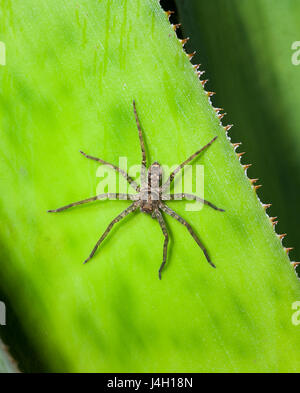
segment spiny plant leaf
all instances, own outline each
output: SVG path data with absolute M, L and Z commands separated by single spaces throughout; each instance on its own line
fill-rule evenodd
M 300 139 L 299 135 L 300 113 L 295 108 L 295 103 L 299 102 L 300 66 L 294 59 L 299 59 L 299 46 L 292 49 L 292 45 L 299 40 L 300 30 L 298 19 L 300 12 L 300 2 L 296 0 L 279 1 L 253 0 L 233 0 L 229 1 L 217 0 L 210 2 L 203 0 L 178 0 L 177 5 L 184 34 L 190 36 L 189 47 L 198 50 L 194 60 L 202 63 L 206 70 L 206 76 L 209 80 L 207 86 L 215 89 L 218 93 L 214 100 L 215 105 L 223 107 L 227 113 L 226 121 L 234 124 L 231 134 L 233 140 L 243 143 L 242 148 L 247 152 L 246 161 L 254 164 L 249 171 L 249 175 L 260 179 L 263 188 L 258 192 L 264 202 L 273 203 L 268 215 L 278 216 L 279 221 L 276 229 L 278 233 L 288 233 L 284 243 L 288 247 L 297 247 L 299 240 L 299 214 L 294 214 L 299 210 L 298 192 L 300 185 Z M 298 261 L 300 257 L 299 249 L 295 248 L 290 255 L 292 259 Z
M 1 271 L 7 285 L 7 295 L 14 304 L 26 331 L 51 371 L 151 372 L 218 371 L 299 371 L 299 333 L 291 322 L 292 303 L 300 298 L 300 286 L 287 256 L 268 219 L 204 90 L 167 17 L 156 0 L 93 1 L 85 0 L 77 4 L 67 1 L 18 0 L 2 3 L 0 34 L 7 47 L 7 65 L 1 68 L 0 124 L 1 134 L 1 176 L 2 180 L 1 209 Z M 205 197 L 227 212 L 221 213 L 205 207 L 200 211 L 188 212 L 184 202 L 168 203 L 190 222 L 206 245 L 217 268 L 212 269 L 186 229 L 177 222 L 167 219 L 172 238 L 168 262 L 162 281 L 158 281 L 158 269 L 162 260 L 163 237 L 157 222 L 142 214 L 136 214 L 119 224 L 90 263 L 84 266 L 83 262 L 110 221 L 130 203 L 126 201 L 104 201 L 55 215 L 46 214 L 46 210 L 94 195 L 99 180 L 96 176 L 97 164 L 82 157 L 79 149 L 118 165 L 118 157 L 127 157 L 129 167 L 140 163 L 141 156 L 132 107 L 135 98 L 146 140 L 150 161 L 172 166 L 179 163 L 216 136 L 217 140 L 196 163 L 205 165 Z

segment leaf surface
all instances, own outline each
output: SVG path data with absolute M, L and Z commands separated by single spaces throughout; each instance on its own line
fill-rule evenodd
M 150 372 L 243 371 L 299 371 L 299 332 L 291 322 L 292 303 L 300 298 L 300 286 L 287 257 L 227 137 L 191 64 L 158 2 L 153 0 L 95 1 L 87 0 L 76 3 L 68 1 L 17 0 L 2 3 L 0 31 L 7 48 L 7 65 L 0 69 L 1 94 L 0 99 L 1 154 L 0 167 L 3 189 L 0 206 L 3 224 L 0 229 L 1 249 L 1 272 L 8 288 L 7 293 L 17 309 L 24 328 L 52 371 Z M 166 220 L 171 234 L 168 261 L 162 280 L 158 281 L 158 269 L 162 261 L 163 238 L 159 224 L 148 216 L 137 212 L 117 226 L 88 265 L 82 264 L 110 221 L 129 205 L 129 201 L 101 201 L 55 215 L 45 211 L 94 195 L 100 179 L 96 176 L 99 165 L 79 155 L 79 149 L 118 165 L 118 157 L 127 157 L 128 167 L 140 164 L 141 156 L 132 105 L 135 98 L 146 142 L 150 163 L 156 161 L 168 166 L 177 165 L 216 136 L 218 140 L 194 163 L 205 165 L 205 198 L 227 211 L 223 214 L 206 207 L 199 211 L 187 211 L 185 201 L 167 203 L 190 222 L 207 248 L 217 268 L 213 269 L 185 228 L 171 218 Z

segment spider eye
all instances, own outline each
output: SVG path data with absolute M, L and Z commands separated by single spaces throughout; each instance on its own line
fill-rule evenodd
M 151 166 L 156 172 L 161 172 L 162 170 L 161 166 L 158 162 L 154 162 Z
M 162 170 L 161 166 L 158 162 L 154 162 L 151 166 L 150 169 L 150 173 L 153 174 L 160 175 L 158 176 L 162 175 Z

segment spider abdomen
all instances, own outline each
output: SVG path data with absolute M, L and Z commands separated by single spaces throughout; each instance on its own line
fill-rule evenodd
M 147 213 L 150 214 L 153 212 L 153 205 L 151 201 L 150 202 L 146 201 L 142 201 L 140 207 L 141 212 Z
M 142 188 L 140 195 L 140 210 L 145 213 L 152 214 L 158 207 L 159 201 L 159 197 L 160 195 L 159 190 L 155 189 L 152 188 L 148 186 L 149 187 Z

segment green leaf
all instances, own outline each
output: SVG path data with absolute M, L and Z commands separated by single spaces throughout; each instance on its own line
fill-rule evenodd
M 208 80 L 207 87 L 217 93 L 213 100 L 215 105 L 223 108 L 227 112 L 226 121 L 235 125 L 229 133 L 234 142 L 243 142 L 240 151 L 247 152 L 242 162 L 254 164 L 248 171 L 249 177 L 258 178 L 263 187 L 258 193 L 265 203 L 273 203 L 268 212 L 270 216 L 278 216 L 279 221 L 276 229 L 278 233 L 288 233 L 284 243 L 288 247 L 298 246 L 299 238 L 299 215 L 294 213 L 299 211 L 298 191 L 300 187 L 300 135 L 299 130 L 300 112 L 294 109 L 300 98 L 300 65 L 294 65 L 299 55 L 299 46 L 292 50 L 292 45 L 299 40 L 300 30 L 298 19 L 300 12 L 300 4 L 298 0 L 252 0 L 216 0 L 212 2 L 204 0 L 178 0 L 177 5 L 185 36 L 191 37 L 188 46 L 189 50 L 198 50 L 194 61 L 201 63 Z M 293 260 L 300 260 L 300 251 L 296 249 L 289 254 Z
M 7 47 L 7 65 L 1 68 L 0 124 L 1 136 L 1 175 L 3 187 L 0 208 L 5 225 L 1 226 L 1 271 L 6 282 L 7 294 L 19 314 L 24 328 L 51 371 L 151 372 L 216 371 L 300 371 L 298 349 L 300 342 L 297 327 L 292 324 L 292 305 L 300 296 L 300 286 L 287 256 L 249 182 L 196 74 L 158 1 L 109 0 L 80 2 L 17 0 L 3 4 L 0 25 L 0 34 Z M 46 214 L 47 210 L 94 195 L 99 181 L 96 174 L 99 165 L 79 155 L 80 150 L 118 165 L 118 157 L 128 157 L 128 166 L 140 164 L 141 155 L 132 107 L 132 99 L 136 100 L 149 155 L 149 163 L 156 161 L 169 166 L 179 164 L 214 137 L 219 138 L 195 163 L 205 166 L 205 198 L 227 211 L 223 214 L 206 206 L 200 211 L 187 211 L 185 201 L 167 203 L 190 222 L 208 249 L 216 269 L 208 264 L 202 252 L 184 227 L 168 217 L 167 222 L 172 235 L 167 267 L 160 282 L 157 270 L 162 262 L 163 236 L 158 223 L 145 214 L 136 213 L 117 226 L 88 265 L 81 265 L 110 221 L 129 205 L 129 201 L 101 201 L 58 214 Z

